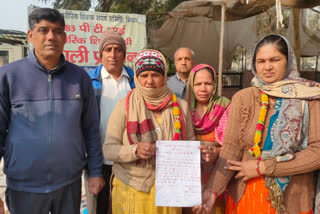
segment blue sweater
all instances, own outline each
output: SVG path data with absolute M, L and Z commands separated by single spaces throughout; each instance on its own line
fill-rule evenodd
M 77 66 L 64 60 L 63 54 L 59 64 L 55 69 L 48 72 L 45 68 L 40 65 L 32 52 L 29 56 L 7 65 L 0 67 L 0 158 L 4 157 L 4 171 L 7 176 L 7 187 L 20 191 L 43 193 L 51 192 L 59 188 L 69 184 L 80 178 L 84 167 L 88 164 L 89 173 L 91 177 L 102 176 L 101 171 L 103 159 L 100 141 L 98 108 L 90 78 L 84 70 Z

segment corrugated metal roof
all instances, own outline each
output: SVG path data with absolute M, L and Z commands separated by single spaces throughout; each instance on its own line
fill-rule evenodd
M 14 45 L 17 44 L 23 45 L 27 45 L 27 34 L 25 32 L 13 30 L 8 30 L 0 29 L 0 43 L 6 43 Z

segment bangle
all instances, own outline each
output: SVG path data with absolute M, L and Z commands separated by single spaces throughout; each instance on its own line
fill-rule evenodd
M 214 192 L 214 191 L 211 187 L 207 186 L 207 188 L 217 199 L 217 195 L 218 196 L 216 192 Z
M 263 176 L 262 175 L 259 170 L 259 166 L 260 160 L 258 160 L 256 166 L 256 170 L 259 176 Z

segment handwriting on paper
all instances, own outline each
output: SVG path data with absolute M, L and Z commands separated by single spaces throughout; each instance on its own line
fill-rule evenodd
M 189 207 L 201 204 L 201 182 L 200 151 L 198 148 L 200 141 L 157 141 L 156 144 L 156 206 L 185 207 Z

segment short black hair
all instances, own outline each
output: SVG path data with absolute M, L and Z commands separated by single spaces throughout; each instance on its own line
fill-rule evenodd
M 57 9 L 47 8 L 35 8 L 31 13 L 28 18 L 29 30 L 33 30 L 34 26 L 42 20 L 45 20 L 56 23 L 57 21 L 64 29 L 65 27 L 65 22 L 64 17 Z
M 260 48 L 266 45 L 271 44 L 275 45 L 276 49 L 282 54 L 286 56 L 287 62 L 288 60 L 288 46 L 286 42 L 281 36 L 277 35 L 269 35 L 265 37 L 257 44 L 255 51 L 254 50 L 253 61 L 253 62 L 255 66 L 256 56 L 256 55 Z

